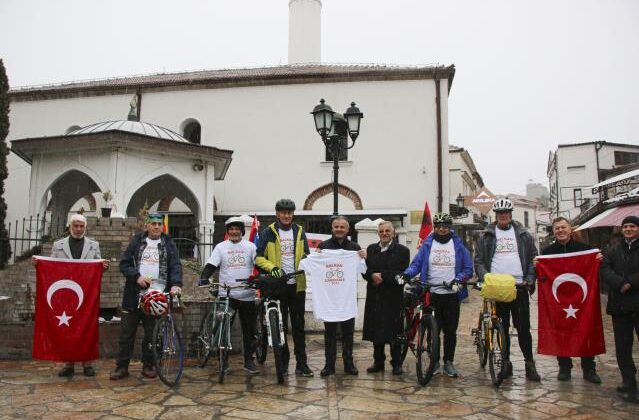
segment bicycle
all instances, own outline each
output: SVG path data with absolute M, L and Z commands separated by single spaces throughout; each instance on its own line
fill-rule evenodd
M 284 321 L 282 317 L 279 297 L 283 294 L 285 289 L 287 280 L 305 272 L 301 270 L 286 274 L 279 278 L 275 278 L 268 275 L 260 275 L 255 282 L 251 283 L 251 286 L 259 290 L 261 296 L 258 303 L 258 315 L 255 342 L 255 349 L 257 361 L 261 364 L 266 360 L 268 346 L 273 352 L 278 383 L 281 384 L 284 382 L 284 373 L 287 368 L 283 359 L 283 348 L 286 344 L 285 338 Z
M 477 351 L 481 368 L 484 368 L 488 361 L 491 380 L 494 386 L 499 387 L 506 376 L 508 361 L 505 347 L 506 343 L 504 327 L 501 320 L 497 314 L 496 305 L 494 300 L 484 298 L 482 310 L 479 315 L 477 327 L 471 330 L 471 334 L 475 337 L 474 341 Z M 481 290 L 481 283 L 467 283 L 477 290 Z
M 198 335 L 196 341 L 196 349 L 199 367 L 203 368 L 213 354 L 218 358 L 219 362 L 218 382 L 223 383 L 225 375 L 228 369 L 228 359 L 229 351 L 232 350 L 231 337 L 231 324 L 235 314 L 235 310 L 230 305 L 229 291 L 238 288 L 247 288 L 248 285 L 229 286 L 224 284 L 216 283 L 209 283 L 209 292 L 213 299 L 212 304 L 208 312 L 202 319 Z M 219 289 L 221 288 L 227 291 L 227 296 L 219 296 Z M 247 280 L 236 280 L 236 282 L 244 282 Z
M 170 293 L 164 293 L 168 301 L 167 311 L 155 324 L 152 339 L 152 346 L 155 369 L 162 382 L 171 387 L 175 386 L 181 378 L 183 367 L 183 345 L 171 311 L 173 299 L 180 308 L 180 300 L 179 295 L 173 295 Z
M 416 357 L 416 371 L 418 383 L 423 386 L 427 385 L 434 374 L 436 366 L 439 360 L 439 331 L 435 317 L 435 310 L 430 303 L 430 285 L 424 284 L 422 295 L 416 296 L 411 293 L 404 293 L 404 304 L 401 310 L 402 329 L 397 338 L 400 344 L 401 352 L 401 364 L 405 359 L 409 348 Z M 422 283 L 419 277 L 405 282 L 402 276 L 398 275 L 396 279 L 399 285 L 406 285 L 415 286 Z

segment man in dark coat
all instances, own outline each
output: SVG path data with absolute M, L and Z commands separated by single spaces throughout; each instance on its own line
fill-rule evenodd
M 637 401 L 637 387 L 636 374 L 637 370 L 632 357 L 632 351 L 635 332 L 639 337 L 639 216 L 628 216 L 621 223 L 623 239 L 613 244 L 605 251 L 600 273 L 603 280 L 609 287 L 609 292 L 606 312 L 612 316 L 616 356 L 623 382 L 621 386 L 617 387 L 617 391 L 624 400 L 631 401 Z
M 367 270 L 363 277 L 368 281 L 364 316 L 363 333 L 363 340 L 370 341 L 374 343 L 374 364 L 366 370 L 369 374 L 384 370 L 385 355 L 384 348 L 386 344 L 390 344 L 391 361 L 393 375 L 398 375 L 402 373 L 400 344 L 396 339 L 401 329 L 400 314 L 402 301 L 403 287 L 398 285 L 395 279 L 395 275 L 400 274 L 407 268 L 410 260 L 410 253 L 408 248 L 393 241 L 395 233 L 393 223 L 384 220 L 378 227 L 378 234 L 380 242 L 369 245 L 367 249 Z
M 546 255 L 563 254 L 594 249 L 589 245 L 579 242 L 572 239 L 572 228 L 568 219 L 564 217 L 556 217 L 552 223 L 552 228 L 555 239 L 554 243 L 542 250 L 541 254 Z M 596 367 L 594 357 L 581 357 L 581 363 L 583 378 L 587 381 L 598 384 L 602 382 L 596 371 Z M 558 357 L 559 371 L 557 378 L 560 381 L 569 381 L 571 377 L 572 362 L 570 357 Z M 597 258 L 601 259 L 602 255 L 598 254 Z M 597 303 L 599 299 L 597 295 Z

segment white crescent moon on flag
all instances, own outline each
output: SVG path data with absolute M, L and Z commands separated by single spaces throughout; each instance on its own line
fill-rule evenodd
M 51 309 L 53 309 L 51 305 L 51 299 L 54 293 L 59 290 L 64 289 L 69 289 L 76 293 L 79 299 L 78 304 L 76 310 L 82 305 L 84 296 L 81 286 L 77 283 L 71 280 L 63 279 L 55 282 L 48 288 L 47 293 L 47 302 Z
M 568 282 L 572 282 L 580 286 L 583 292 L 582 304 L 584 302 L 587 296 L 588 291 L 588 287 L 585 279 L 578 275 L 573 273 L 564 273 L 555 278 L 552 284 L 552 292 L 554 297 L 557 302 L 559 302 L 557 295 L 557 290 L 561 284 Z

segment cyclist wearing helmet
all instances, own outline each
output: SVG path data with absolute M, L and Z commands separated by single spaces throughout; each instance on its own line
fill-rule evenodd
M 421 272 L 422 283 L 430 285 L 431 297 L 431 303 L 435 309 L 435 316 L 437 324 L 444 335 L 444 350 L 443 357 L 445 374 L 451 377 L 458 377 L 458 372 L 453 364 L 456 346 L 456 332 L 458 327 L 460 314 L 460 300 L 455 289 L 448 286 L 454 282 L 462 284 L 473 275 L 473 265 L 470 253 L 461 240 L 451 228 L 453 221 L 452 217 L 446 213 L 438 213 L 433 216 L 434 231 L 423 242 L 416 256 L 404 273 L 404 277 L 409 279 Z M 439 368 L 439 360 L 436 366 L 436 372 Z
M 266 227 L 261 233 L 255 263 L 261 271 L 277 278 L 286 273 L 291 273 L 298 270 L 300 261 L 310 253 L 305 233 L 301 225 L 293 223 L 295 204 L 292 200 L 284 198 L 277 201 L 275 208 L 277 221 Z M 305 324 L 304 320 L 306 292 L 306 277 L 302 274 L 288 280 L 286 296 L 281 299 L 281 309 L 285 331 L 288 335 L 288 316 L 290 316 L 296 361 L 295 373 L 307 377 L 312 377 L 313 373 L 308 366 L 305 342 Z M 283 348 L 284 363 L 287 367 L 290 356 L 288 345 L 288 339 L 285 334 L 285 344 Z
M 513 325 L 517 328 L 519 345 L 525 359 L 526 378 L 533 381 L 541 381 L 533 357 L 530 323 L 529 295 L 534 294 L 536 274 L 535 276 L 534 259 L 538 254 L 531 235 L 520 223 L 512 220 L 513 203 L 508 199 L 502 198 L 495 201 L 493 207 L 496 217 L 496 222 L 487 226 L 479 238 L 476 245 L 475 268 L 479 281 L 483 282 L 485 273 L 511 274 L 515 279 L 517 286 L 517 297 L 513 302 L 507 303 L 496 302 L 498 315 L 502 320 L 506 337 L 506 343 L 505 347 L 508 358 L 510 353 L 510 339 L 509 330 L 511 313 L 513 320 Z M 506 373 L 506 377 L 512 376 L 512 363 L 508 359 Z
M 252 242 L 243 239 L 245 232 L 245 224 L 241 217 L 231 217 L 225 223 L 228 239 L 216 245 L 203 270 L 197 285 L 201 286 L 209 283 L 209 279 L 215 270 L 219 268 L 219 283 L 231 286 L 237 286 L 242 284 L 235 281 L 239 279 L 246 279 L 250 277 L 253 271 L 256 248 Z M 257 309 L 255 303 L 255 289 L 236 288 L 226 292 L 230 300 L 230 304 L 239 314 L 243 339 L 244 370 L 251 374 L 258 374 L 259 370 L 253 361 L 253 341 L 257 316 Z
M 121 329 L 119 341 L 119 351 L 115 370 L 110 374 L 110 379 L 115 380 L 126 378 L 129 374 L 128 368 L 135 341 L 138 324 L 142 322 L 144 329 L 144 337 L 142 343 L 142 360 L 143 364 L 142 375 L 148 378 L 156 377 L 150 345 L 155 321 L 153 315 L 144 313 L 138 306 L 138 296 L 141 290 L 149 289 L 180 294 L 182 284 L 182 267 L 177 248 L 169 236 L 162 233 L 163 217 L 160 213 L 152 212 L 146 216 L 145 231 L 134 236 L 123 255 L 120 262 L 120 270 L 126 279 L 122 305 L 122 312 Z

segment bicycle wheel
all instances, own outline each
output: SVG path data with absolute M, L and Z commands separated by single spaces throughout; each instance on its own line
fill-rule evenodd
M 504 346 L 506 342 L 503 326 L 499 320 L 493 320 L 490 332 L 489 361 L 489 367 L 491 378 L 493 385 L 497 387 L 502 383 L 505 376 L 507 366 L 505 350 Z
M 400 363 L 404 363 L 409 347 L 409 339 L 412 326 L 412 320 L 409 316 L 407 312 L 403 310 L 401 317 L 401 325 L 402 331 L 398 335 L 397 339 L 399 343 L 401 353 L 400 354 Z
M 486 329 L 483 320 L 483 314 L 479 314 L 478 326 L 476 332 L 475 339 L 475 343 L 479 359 L 480 367 L 484 368 L 487 362 L 488 358 L 488 345 L 486 333 Z
M 196 352 L 198 364 L 198 367 L 203 368 L 209 359 L 212 353 L 212 338 L 214 334 L 215 312 L 215 307 L 211 307 L 202 320 L 196 342 Z
M 162 382 L 169 386 L 175 386 L 181 377 L 183 366 L 183 352 L 182 343 L 178 332 L 171 317 L 167 316 L 157 321 L 153 333 L 152 344 L 154 360 L 156 371 Z
M 264 312 L 261 306 L 258 309 L 258 314 L 255 330 L 254 342 L 254 346 L 256 357 L 257 362 L 261 364 L 265 362 L 267 356 L 268 342 L 268 332 L 266 329 L 266 324 L 264 320 Z
M 277 378 L 279 384 L 282 384 L 284 381 L 284 374 L 285 368 L 283 358 L 282 348 L 283 344 L 280 339 L 279 322 L 279 315 L 277 311 L 271 310 L 269 314 L 270 332 L 272 340 L 273 354 L 274 355 Z
M 226 313 L 223 318 L 220 322 L 218 327 L 219 331 L 219 335 L 217 335 L 219 341 L 218 354 L 219 364 L 218 381 L 220 384 L 223 383 L 224 379 L 228 366 L 228 355 L 230 343 L 230 316 Z
M 439 330 L 436 321 L 432 315 L 426 314 L 422 319 L 419 327 L 416 348 L 417 355 L 416 370 L 418 383 L 424 386 L 430 381 L 435 371 L 435 367 L 439 360 Z

